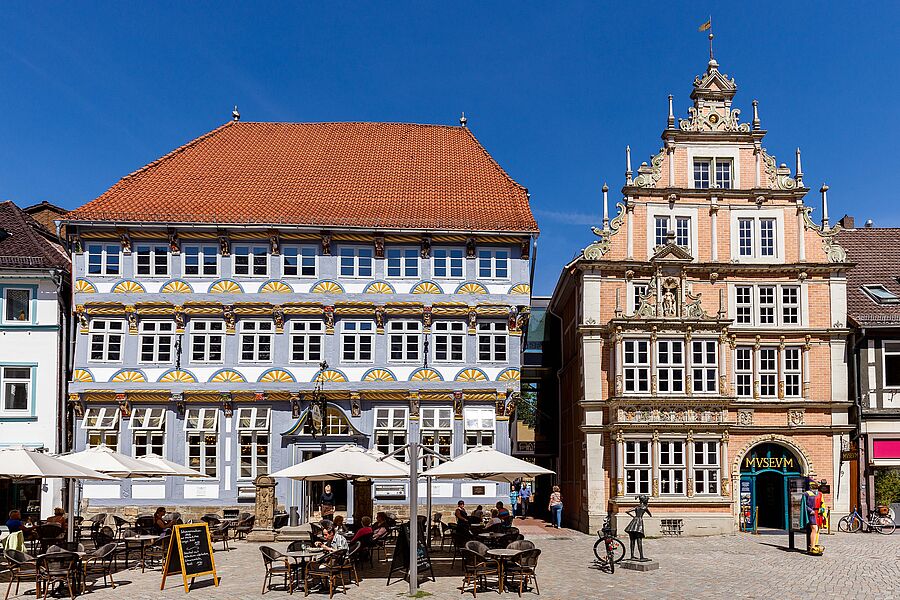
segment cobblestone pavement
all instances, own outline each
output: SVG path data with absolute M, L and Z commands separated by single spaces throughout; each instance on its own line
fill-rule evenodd
M 592 546 L 596 538 L 565 530 L 556 531 L 530 527 L 526 536 L 542 549 L 538 570 L 541 595 L 526 591 L 524 597 L 546 600 L 592 598 L 790 598 L 809 600 L 824 598 L 859 599 L 900 598 L 900 534 L 885 536 L 873 534 L 838 534 L 822 537 L 826 550 L 823 558 L 787 551 L 787 535 L 740 535 L 703 538 L 674 538 L 646 540 L 645 554 L 660 561 L 660 570 L 642 573 L 617 569 L 613 576 L 594 565 Z M 198 579 L 189 596 L 190 600 L 259 598 L 264 571 L 257 544 L 236 541 L 233 551 L 216 551 L 215 558 L 221 580 L 218 588 L 213 587 L 210 577 Z M 180 576 L 171 577 L 161 593 L 159 568 L 142 573 L 135 568 L 116 574 L 117 589 L 100 588 L 86 596 L 98 600 L 117 598 L 148 599 L 185 597 Z M 361 587 L 350 586 L 344 599 L 395 599 L 406 597 L 406 581 L 385 585 L 387 562 L 363 570 Z M 460 598 L 461 574 L 459 560 L 451 571 L 449 553 L 434 551 L 436 582 L 425 582 L 421 588 L 435 598 Z M 34 599 L 33 584 L 25 584 L 18 598 Z M 287 592 L 277 588 L 266 594 L 265 598 L 288 598 Z M 480 597 L 496 597 L 496 591 L 482 591 Z M 310 598 L 327 598 L 327 594 L 312 594 Z M 273 543 L 273 547 L 284 550 L 286 544 Z M 517 594 L 507 592 L 503 597 L 512 598 Z

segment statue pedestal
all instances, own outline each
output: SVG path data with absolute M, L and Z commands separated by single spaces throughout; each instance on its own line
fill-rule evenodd
M 637 571 L 641 572 L 645 572 L 659 569 L 659 562 L 655 560 L 640 561 L 636 560 L 627 559 L 620 562 L 620 567 L 625 569 Z
M 286 526 L 278 530 L 277 535 L 277 540 L 280 542 L 289 542 L 299 540 L 310 541 L 310 527 L 307 523 L 296 527 Z
M 251 542 L 272 542 L 276 541 L 276 532 L 272 530 L 265 530 L 253 529 L 245 538 L 246 541 Z
M 274 542 L 277 534 L 274 530 L 274 517 L 276 501 L 275 492 L 276 482 L 273 478 L 266 476 L 258 476 L 254 482 L 256 488 L 254 529 L 246 536 L 247 541 L 254 542 Z

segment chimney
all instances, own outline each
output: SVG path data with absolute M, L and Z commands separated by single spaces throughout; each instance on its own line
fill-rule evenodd
M 845 229 L 853 229 L 855 225 L 854 221 L 854 217 L 846 214 L 837 222 L 841 227 Z

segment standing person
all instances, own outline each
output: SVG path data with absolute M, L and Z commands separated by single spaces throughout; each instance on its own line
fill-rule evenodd
M 549 502 L 548 509 L 551 513 L 554 528 L 559 529 L 561 526 L 563 502 L 559 486 L 553 486 Z
M 335 502 L 334 495 L 332 492 L 332 488 L 330 484 L 325 484 L 323 493 L 320 496 L 319 501 L 319 505 L 321 520 L 326 521 L 333 521 L 335 509 Z
M 528 516 L 529 508 L 531 500 L 532 494 L 529 484 L 525 483 L 522 488 L 519 495 L 520 500 L 521 504 L 521 509 L 520 513 L 523 518 Z
M 470 518 L 465 508 L 465 504 L 463 500 L 460 500 L 454 514 L 456 519 L 457 527 L 457 532 L 468 534 L 470 523 Z
M 515 486 L 512 486 L 510 490 L 509 496 L 510 500 L 510 508 L 511 520 L 514 519 L 517 514 L 517 510 L 519 506 L 519 492 Z
M 819 529 L 824 523 L 824 498 L 820 490 L 820 482 L 814 480 L 810 480 L 809 485 L 809 489 L 804 492 L 804 504 L 808 526 L 810 531 L 808 550 L 810 554 L 822 555 L 824 547 L 819 546 L 818 542 L 819 538 Z

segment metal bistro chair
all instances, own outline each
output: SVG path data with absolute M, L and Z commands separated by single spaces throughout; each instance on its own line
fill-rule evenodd
M 43 587 L 43 598 L 47 598 L 50 588 L 55 584 L 65 584 L 68 590 L 70 598 L 74 599 L 78 581 L 78 570 L 79 558 L 77 554 L 65 551 L 61 551 L 43 555 L 37 558 L 37 572 L 38 588 Z
M 262 590 L 261 594 L 264 594 L 272 589 L 272 577 L 283 576 L 284 580 L 284 585 L 288 590 L 291 595 L 293 593 L 295 572 L 291 565 L 288 557 L 268 546 L 260 546 L 260 551 L 264 562 L 265 572 Z
M 153 561 L 158 561 L 161 566 L 164 565 L 169 546 L 171 542 L 171 530 L 167 530 L 155 540 L 148 545 L 144 552 L 144 564 L 142 564 L 142 573 L 149 562 L 152 567 Z
M 16 584 L 15 596 L 18 596 L 20 581 L 31 581 L 35 582 L 37 587 L 37 572 L 35 559 L 26 553 L 15 550 L 4 550 L 4 556 L 8 564 L 10 575 L 9 583 L 4 600 L 8 600 L 14 580 Z
M 335 585 L 338 578 L 340 579 L 342 589 L 346 594 L 346 584 L 343 576 L 344 570 L 343 566 L 347 555 L 347 550 L 338 550 L 324 556 L 318 561 L 311 563 L 305 572 L 304 580 L 305 596 L 308 596 L 311 588 L 309 582 L 310 578 L 317 579 L 324 579 L 328 581 L 329 589 L 329 598 L 333 598 Z
M 356 563 L 361 555 L 361 552 L 363 545 L 359 540 L 349 545 L 345 559 L 341 567 L 343 571 L 347 572 L 349 579 L 359 587 L 360 581 L 356 567 Z
M 132 522 L 124 518 L 117 515 L 113 515 L 113 519 L 115 527 L 115 537 L 120 539 L 124 537 L 126 533 L 132 530 L 133 526 Z
M 113 589 L 117 586 L 113 578 L 115 556 L 119 547 L 113 542 L 105 545 L 99 548 L 82 560 L 84 576 L 81 588 L 83 594 L 86 590 L 86 581 L 88 574 L 92 571 L 96 573 L 102 574 L 105 587 L 109 578 L 109 583 Z M 97 580 L 95 579 L 91 584 L 91 591 L 93 591 Z
M 480 582 L 486 589 L 489 578 L 497 580 L 498 593 L 500 593 L 500 572 L 499 563 L 494 560 L 488 559 L 479 552 L 474 549 L 476 544 L 483 545 L 478 542 L 467 542 L 466 546 L 460 549 L 464 571 L 464 578 L 460 593 L 465 593 L 467 586 L 471 584 L 473 596 L 477 598 L 477 591 Z
M 210 526 L 210 528 L 214 527 L 220 524 L 222 520 L 217 514 L 211 513 L 207 513 L 202 516 L 200 520 L 206 523 Z
M 36 534 L 39 541 L 40 553 L 42 554 L 47 552 L 50 546 L 65 540 L 65 531 L 61 525 L 54 523 L 45 523 L 38 526 L 34 532 Z
M 536 548 L 533 542 L 526 540 L 518 540 L 510 543 L 505 547 L 508 549 L 519 550 L 523 551 L 526 550 L 530 550 Z
M 507 563 L 505 570 L 505 575 L 514 581 L 518 581 L 519 585 L 518 593 L 521 597 L 523 589 L 527 586 L 529 581 L 533 581 L 537 594 L 540 594 L 539 588 L 536 576 L 536 569 L 541 550 L 537 548 L 533 548 L 523 551 L 512 560 Z
M 229 551 L 228 542 L 230 538 L 230 531 L 232 528 L 232 524 L 228 522 L 222 522 L 210 530 L 211 538 L 212 543 L 222 542 L 224 551 Z
M 238 539 L 244 539 L 253 529 L 255 522 L 255 515 L 248 515 L 245 517 L 241 517 L 234 529 L 234 533 Z
M 439 536 L 441 541 L 441 550 L 443 550 L 445 543 L 449 542 L 452 548 L 456 528 L 454 523 L 447 524 L 442 521 L 438 521 L 437 524 L 440 530 Z

